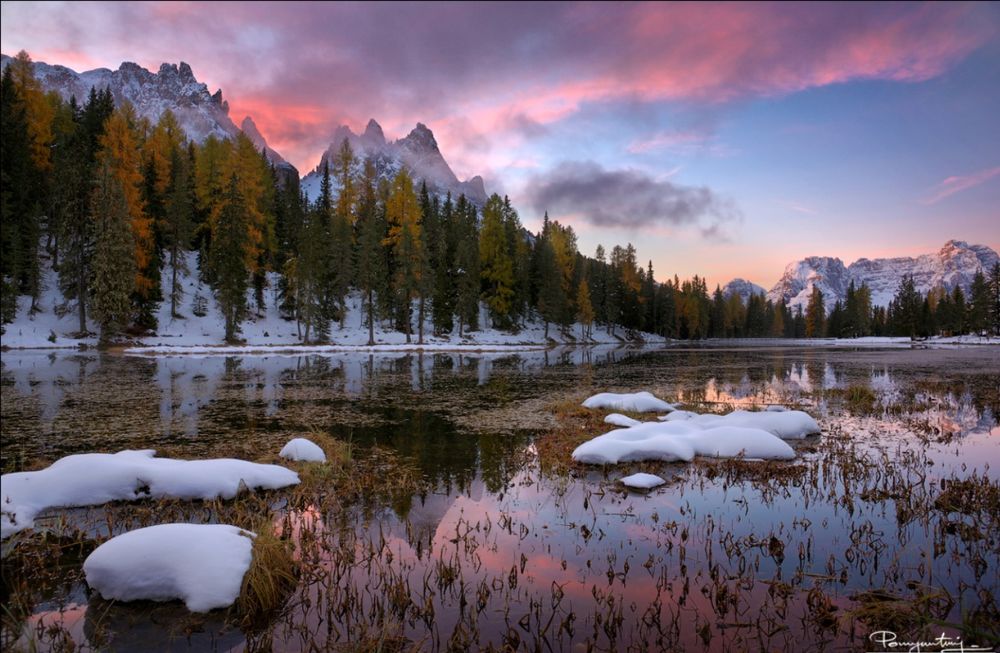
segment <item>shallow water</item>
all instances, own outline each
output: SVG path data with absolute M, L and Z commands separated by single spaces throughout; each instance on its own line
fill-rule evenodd
M 87 589 L 77 578 L 38 600 L 20 641 L 55 647 L 38 625 L 58 623 L 77 644 L 101 643 L 114 650 L 162 649 L 241 650 L 269 643 L 277 650 L 303 650 L 383 637 L 435 650 L 504 646 L 534 650 L 633 650 L 709 649 L 824 650 L 861 647 L 871 625 L 851 615 L 859 592 L 879 588 L 903 598 L 938 592 L 935 616 L 951 623 L 978 609 L 988 622 L 1000 591 L 1000 548 L 993 513 L 965 514 L 932 508 L 944 482 L 972 478 L 1000 485 L 1000 347 L 925 350 L 827 349 L 742 346 L 656 350 L 573 349 L 504 354 L 346 354 L 287 357 L 140 357 L 90 354 L 3 353 L 2 364 L 2 463 L 5 473 L 81 451 L 153 448 L 178 456 L 257 456 L 315 428 L 348 442 L 359 457 L 376 444 L 414 463 L 433 489 L 390 506 L 356 507 L 335 515 L 306 510 L 290 515 L 293 532 L 322 536 L 316 575 L 302 581 L 285 612 L 266 633 L 243 633 L 216 614 L 201 618 L 198 629 L 176 633 L 183 611 L 166 605 L 157 612 L 89 601 Z M 548 406 L 593 392 L 644 389 L 704 411 L 782 403 L 817 415 L 825 433 L 796 445 L 800 457 L 788 466 L 704 461 L 546 474 L 534 456 L 534 438 L 555 423 Z M 657 472 L 670 483 L 648 494 L 625 493 L 614 479 L 638 470 Z M 854 412 L 839 393 L 856 386 L 874 390 L 875 404 Z M 67 577 L 79 576 L 78 561 L 68 563 Z

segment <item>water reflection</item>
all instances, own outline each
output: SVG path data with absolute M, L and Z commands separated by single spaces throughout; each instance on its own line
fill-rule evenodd
M 856 646 L 847 617 L 824 621 L 822 600 L 846 609 L 860 591 L 880 586 L 905 596 L 915 586 L 934 585 L 956 598 L 942 619 L 956 621 L 977 596 L 1000 594 L 995 536 L 960 536 L 983 524 L 974 516 L 930 510 L 946 479 L 1000 476 L 997 416 L 1000 354 L 993 349 L 933 351 L 711 350 L 636 351 L 605 348 L 496 353 L 345 353 L 317 356 L 178 357 L 144 358 L 90 354 L 50 355 L 3 353 L 3 469 L 76 451 L 134 446 L 166 447 L 180 455 L 235 455 L 242 451 L 276 451 L 286 438 L 315 428 L 349 442 L 359 457 L 375 447 L 388 447 L 415 465 L 430 483 L 429 491 L 371 511 L 314 506 L 279 515 L 302 552 L 322 560 L 322 572 L 303 583 L 265 642 L 244 643 L 244 635 L 211 615 L 188 645 L 196 648 L 308 650 L 355 642 L 367 634 L 391 633 L 429 649 L 498 647 L 568 650 L 574 645 L 609 650 L 767 650 Z M 542 473 L 533 455 L 531 416 L 559 397 L 616 389 L 650 389 L 664 398 L 723 408 L 791 403 L 820 414 L 825 435 L 801 446 L 799 458 L 773 477 L 773 470 L 716 463 L 635 466 L 669 478 L 669 485 L 649 494 L 624 493 L 601 469 L 555 477 Z M 33 623 L 58 620 L 76 643 L 110 641 L 120 651 L 167 640 L 183 617 L 120 606 L 105 616 L 76 580 L 54 597 L 40 597 Z M 852 414 L 838 395 L 858 386 L 874 393 L 873 408 Z

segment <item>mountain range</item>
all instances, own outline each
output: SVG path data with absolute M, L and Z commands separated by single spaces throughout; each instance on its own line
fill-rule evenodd
M 123 62 L 116 71 L 103 68 L 78 73 L 64 66 L 34 62 L 34 73 L 46 91 L 55 91 L 67 101 L 72 95 L 82 104 L 93 88 L 109 87 L 116 102 L 130 101 L 139 115 L 155 123 L 166 109 L 171 108 L 188 137 L 199 143 L 211 136 L 230 139 L 242 132 L 276 164 L 298 177 L 298 171 L 269 145 L 249 115 L 237 127 L 220 90 L 210 93 L 206 84 L 197 81 L 189 64 L 162 64 L 156 74 L 132 62 Z M 950 291 L 958 284 L 967 292 L 977 269 L 989 270 L 999 257 L 991 247 L 952 240 L 936 252 L 919 256 L 876 259 L 862 258 L 846 266 L 838 257 L 812 256 L 790 263 L 777 283 L 766 293 L 769 300 L 805 308 L 813 288 L 818 286 L 825 296 L 828 311 L 838 299 L 843 300 L 850 282 L 871 287 L 873 304 L 885 306 L 892 300 L 902 275 L 913 275 L 918 290 L 923 293 L 940 286 Z M 432 194 L 464 194 L 474 203 L 482 207 L 487 196 L 482 177 L 459 180 L 445 159 L 431 130 L 421 122 L 405 137 L 388 141 L 380 125 L 372 118 L 360 135 L 344 124 L 334 130 L 328 147 L 316 167 L 301 180 L 303 192 L 312 199 L 318 195 L 324 164 L 331 162 L 346 138 L 359 158 L 372 158 L 379 178 L 389 178 L 405 165 L 416 181 L 425 180 Z M 722 289 L 726 296 L 736 294 L 746 301 L 750 294 L 763 294 L 765 289 L 744 279 L 733 279 Z M 0 54 L 0 68 L 5 68 L 12 58 Z
M 416 181 L 424 180 L 432 194 L 443 195 L 450 191 L 454 197 L 463 194 L 476 205 L 483 206 L 487 197 L 483 180 L 479 175 L 465 181 L 459 180 L 442 155 L 432 131 L 425 124 L 417 122 L 416 126 L 406 137 L 388 142 L 379 123 L 370 119 L 363 133 L 357 134 L 345 125 L 338 126 L 333 134 L 329 147 L 323 154 L 317 167 L 302 179 L 302 191 L 312 200 L 319 194 L 324 165 L 329 164 L 333 170 L 333 160 L 346 139 L 359 160 L 370 158 L 375 164 L 377 177 L 389 179 L 403 166 L 408 167 Z
M 865 282 L 871 290 L 873 305 L 887 306 L 893 298 L 904 275 L 912 275 L 918 292 L 925 293 L 940 286 L 951 292 L 958 285 L 967 293 L 977 270 L 987 273 L 1000 258 L 995 250 L 985 245 L 969 244 L 963 241 L 950 240 L 937 252 L 911 257 L 882 258 L 874 259 L 862 258 L 846 266 L 840 258 L 812 256 L 788 264 L 781 278 L 766 295 L 774 303 L 785 302 L 794 310 L 798 305 L 805 309 L 814 286 L 818 287 L 824 296 L 828 311 L 838 299 L 844 301 L 849 284 L 853 281 L 856 287 Z
M 171 109 L 189 138 L 200 143 L 209 137 L 232 138 L 242 132 L 277 165 L 294 169 L 282 156 L 269 145 L 249 115 L 237 126 L 229 114 L 229 105 L 223 98 L 221 89 L 211 94 L 206 84 L 197 81 L 188 63 L 173 64 L 163 63 L 156 74 L 132 62 L 123 62 L 117 70 L 101 68 L 80 73 L 64 66 L 34 61 L 34 74 L 46 91 L 56 91 L 65 101 L 74 95 L 79 103 L 85 102 L 92 88 L 109 88 L 117 104 L 127 101 L 133 105 L 138 115 L 155 123 L 166 109 Z M 406 137 L 393 141 L 387 141 L 380 125 L 372 119 L 360 136 L 345 125 L 336 128 L 316 168 L 302 179 L 302 190 L 313 200 L 318 193 L 324 163 L 330 162 L 346 138 L 359 158 L 370 157 L 374 160 L 379 178 L 389 178 L 405 165 L 416 180 L 425 180 L 431 193 L 442 195 L 450 191 L 454 197 L 462 194 L 481 207 L 487 198 L 483 180 L 479 175 L 464 181 L 459 180 L 441 153 L 434 135 L 426 125 L 419 123 Z M 6 67 L 12 58 L 6 55 L 0 55 L 0 68 Z

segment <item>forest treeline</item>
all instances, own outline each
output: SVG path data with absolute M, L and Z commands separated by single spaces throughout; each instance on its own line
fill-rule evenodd
M 579 252 L 573 228 L 545 217 L 539 233 L 527 232 L 508 198 L 494 194 L 479 208 L 463 196 L 436 196 L 404 168 L 389 176 L 377 174 L 374 163 L 357 157 L 346 140 L 322 171 L 322 186 L 313 202 L 302 193 L 297 176 L 270 162 L 243 133 L 231 140 L 211 137 L 199 144 L 190 142 L 169 109 L 153 125 L 126 103 L 116 107 L 109 89 L 93 89 L 83 103 L 44 92 L 23 51 L 5 68 L 0 85 L 3 151 L 0 316 L 5 324 L 15 318 L 18 295 L 31 297 L 29 311 L 37 311 L 42 289 L 42 256 L 50 260 L 69 311 L 77 314 L 80 335 L 87 333 L 89 319 L 99 327 L 102 340 L 155 331 L 160 302 L 168 302 L 172 317 L 204 313 L 205 297 L 187 297 L 180 279 L 194 271 L 212 289 L 224 320 L 227 341 L 238 341 L 242 322 L 264 312 L 265 290 L 274 281 L 283 317 L 295 321 L 304 343 L 322 343 L 345 324 L 350 295 L 359 296 L 371 343 L 376 323 L 392 327 L 423 343 L 425 325 L 436 335 L 477 331 L 483 314 L 491 327 L 515 331 L 534 319 L 586 341 L 595 325 L 628 338 L 646 332 L 670 338 L 907 335 L 1000 331 L 1000 266 L 975 278 L 970 296 L 936 290 L 922 297 L 905 278 L 889 308 L 873 307 L 867 286 L 849 288 L 847 299 L 828 310 L 818 288 L 804 311 L 774 304 L 761 295 L 725 297 L 719 287 L 711 294 L 703 277 L 656 282 L 652 263 L 642 266 L 632 245 L 598 248 L 592 258 Z M 198 270 L 184 268 L 193 259 Z

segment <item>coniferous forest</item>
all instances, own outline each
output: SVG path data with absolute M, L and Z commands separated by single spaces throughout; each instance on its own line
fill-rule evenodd
M 332 163 L 324 164 L 322 189 L 312 203 L 301 192 L 297 176 L 269 162 L 247 137 L 190 143 L 169 109 L 153 124 L 137 115 L 128 103 L 116 107 L 109 90 L 92 89 L 89 97 L 65 102 L 56 93 L 44 93 L 24 51 L 4 71 L 2 79 L 2 320 L 14 320 L 19 295 L 32 297 L 31 311 L 41 292 L 42 253 L 50 260 L 68 308 L 78 314 L 80 335 L 88 331 L 88 319 L 99 326 L 101 340 L 156 331 L 156 307 L 167 301 L 175 318 L 197 310 L 204 297 L 187 297 L 179 279 L 189 261 L 196 261 L 198 276 L 213 289 L 229 342 L 239 342 L 241 324 L 262 309 L 268 284 L 277 279 L 282 316 L 295 322 L 303 343 L 324 343 L 345 321 L 350 293 L 360 295 L 371 345 L 376 324 L 391 325 L 413 342 L 423 343 L 427 323 L 436 335 L 473 332 L 485 326 L 516 331 L 532 319 L 585 341 L 596 327 L 628 339 L 646 332 L 669 338 L 923 336 L 1000 332 L 1000 265 L 975 277 L 968 297 L 959 287 L 919 294 L 911 277 L 902 279 L 889 307 L 873 306 L 868 286 L 849 287 L 846 299 L 831 306 L 816 288 L 805 310 L 772 303 L 763 295 L 725 296 L 718 287 L 711 293 L 704 278 L 656 280 L 651 261 L 643 267 L 633 246 L 598 247 L 592 258 L 579 252 L 573 228 L 545 216 L 540 233 L 527 232 L 509 198 L 492 195 L 481 208 L 464 197 L 436 196 L 403 168 L 390 180 L 377 176 L 373 162 L 359 159 L 345 139 Z

